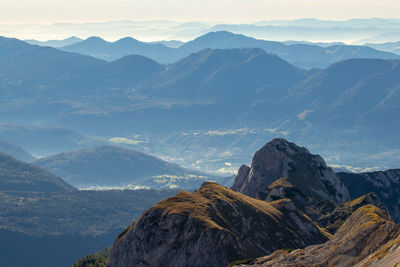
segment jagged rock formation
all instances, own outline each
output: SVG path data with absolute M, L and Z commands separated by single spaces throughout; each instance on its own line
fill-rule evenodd
M 310 266 L 352 266 L 367 258 L 371 259 L 370 255 L 381 250 L 389 241 L 392 246 L 388 249 L 393 252 L 394 247 L 399 247 L 393 243 L 399 234 L 400 227 L 391 221 L 388 213 L 372 205 L 366 205 L 361 207 L 351 215 L 339 229 L 332 238 L 324 244 L 310 246 L 304 249 L 300 249 L 292 251 L 282 250 L 277 251 L 268 256 L 253 260 L 245 264 L 239 264 L 235 266 Z
M 350 194 L 351 198 L 356 198 L 369 192 L 375 192 L 379 198 L 387 207 L 392 217 L 396 222 L 400 222 L 400 197 L 399 199 L 400 191 L 400 169 L 393 169 L 393 170 L 370 172 L 361 173 L 357 174 L 353 173 L 346 173 L 342 172 L 337 174 L 342 181 L 348 189 Z
M 320 156 L 311 154 L 306 148 L 298 146 L 283 139 L 275 139 L 268 143 L 255 154 L 252 161 L 251 168 L 245 165 L 240 168 L 232 189 L 243 194 L 260 199 L 267 199 L 270 192 L 269 186 L 278 179 L 284 177 L 288 182 L 308 196 L 314 199 L 321 200 L 325 199 L 330 200 L 337 204 L 339 204 L 349 200 L 349 195 L 347 189 L 332 170 L 326 164 Z
M 176 196 L 163 201 L 153 207 L 146 212 L 123 233 L 116 240 L 112 249 L 109 266 L 200 266 L 224 266 L 235 260 L 269 254 L 278 249 L 304 247 L 308 245 L 323 242 L 328 239 L 329 234 L 301 212 L 295 206 L 290 200 L 284 199 L 271 202 L 262 201 L 246 196 L 214 183 L 207 182 L 197 191 L 193 193 L 181 192 Z

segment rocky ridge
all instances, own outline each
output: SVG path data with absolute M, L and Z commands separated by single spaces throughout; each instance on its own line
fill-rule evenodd
M 399 233 L 399 226 L 392 222 L 388 213 L 372 205 L 366 205 L 356 210 L 344 223 L 330 240 L 323 244 L 310 246 L 304 249 L 299 249 L 292 251 L 279 250 L 268 256 L 252 260 L 245 264 L 239 264 L 233 266 L 251 266 L 255 267 L 278 266 L 353 266 L 358 263 L 367 258 L 371 259 L 370 255 L 380 250 L 382 246 L 388 243 L 393 244 Z M 368 264 L 362 266 L 370 266 Z
M 331 236 L 294 206 L 290 200 L 284 199 L 271 202 L 262 201 L 246 196 L 214 183 L 207 182 L 197 191 L 190 193 L 181 191 L 177 196 L 164 200 L 147 211 L 123 233 L 116 240 L 112 249 L 109 266 L 225 266 L 235 260 L 269 254 L 278 249 L 286 249 L 304 247 L 308 245 L 323 242 Z
M 400 222 L 400 198 L 398 197 L 400 194 L 400 169 L 392 169 L 392 170 L 358 173 L 347 173 L 341 172 L 337 174 L 349 191 L 351 198 L 356 198 L 369 192 L 375 192 L 378 197 L 387 207 L 394 221 Z

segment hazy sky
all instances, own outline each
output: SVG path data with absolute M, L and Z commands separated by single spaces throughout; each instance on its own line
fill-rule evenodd
M 400 0 L 394 0 L 138 0 L 5 0 L 0 0 L 0 23 L 4 24 L 25 23 L 79 22 L 93 22 L 113 20 L 144 20 L 163 19 L 181 21 L 206 20 L 230 22 L 237 22 L 279 19 L 287 19 L 311 17 L 324 19 L 343 20 L 351 18 L 367 18 L 371 17 L 394 18 L 400 18 Z

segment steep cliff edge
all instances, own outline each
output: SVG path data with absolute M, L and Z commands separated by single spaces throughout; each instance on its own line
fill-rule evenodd
M 313 155 L 305 147 L 300 147 L 295 144 L 282 139 L 274 139 L 254 154 L 251 167 L 244 165 L 240 168 L 232 189 L 249 196 L 263 200 L 267 198 L 270 192 L 269 186 L 280 178 L 286 178 L 288 182 L 308 196 L 317 200 L 330 200 L 337 204 L 340 204 L 349 200 L 349 193 L 344 185 L 332 170 L 319 155 Z

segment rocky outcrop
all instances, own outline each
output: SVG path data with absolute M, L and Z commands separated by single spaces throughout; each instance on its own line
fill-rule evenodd
M 399 226 L 392 222 L 387 212 L 372 205 L 365 205 L 353 213 L 344 223 L 330 240 L 323 244 L 310 246 L 304 249 L 300 249 L 292 251 L 284 250 L 279 250 L 268 256 L 252 260 L 245 264 L 239 264 L 235 266 L 328 266 L 353 266 L 368 258 L 369 258 L 388 244 L 393 244 L 397 237 L 399 232 Z M 392 250 L 398 248 L 393 245 Z
M 394 221 L 400 222 L 400 197 L 399 199 L 400 191 L 400 169 L 393 169 L 393 170 L 370 172 L 360 173 L 359 174 L 342 172 L 337 174 L 348 189 L 351 198 L 356 198 L 369 192 L 374 192 L 387 207 Z
M 178 195 L 161 202 L 147 211 L 123 233 L 118 237 L 113 246 L 109 266 L 175 266 L 225 266 L 235 260 L 258 257 L 269 254 L 278 249 L 295 249 L 318 243 L 325 242 L 330 236 L 327 232 L 296 208 L 292 201 L 285 199 L 269 202 L 259 200 L 246 196 L 214 183 L 207 182 L 197 191 L 190 193 L 181 191 Z
M 300 147 L 283 139 L 274 139 L 254 154 L 251 167 L 243 166 L 240 168 L 232 189 L 236 191 L 252 197 L 265 200 L 270 193 L 269 187 L 273 182 L 282 177 L 286 178 L 288 182 L 301 191 L 307 196 L 317 200 L 330 200 L 337 204 L 340 204 L 349 200 L 349 195 L 347 189 L 332 170 L 326 164 L 320 156 L 311 154 L 306 148 Z
M 379 199 L 376 194 L 372 192 L 351 201 L 344 203 L 336 208 L 331 212 L 327 214 L 320 217 L 317 221 L 318 224 L 328 230 L 333 235 L 345 221 L 349 217 L 359 208 L 369 204 L 377 207 L 382 210 L 387 211 L 386 207 Z

